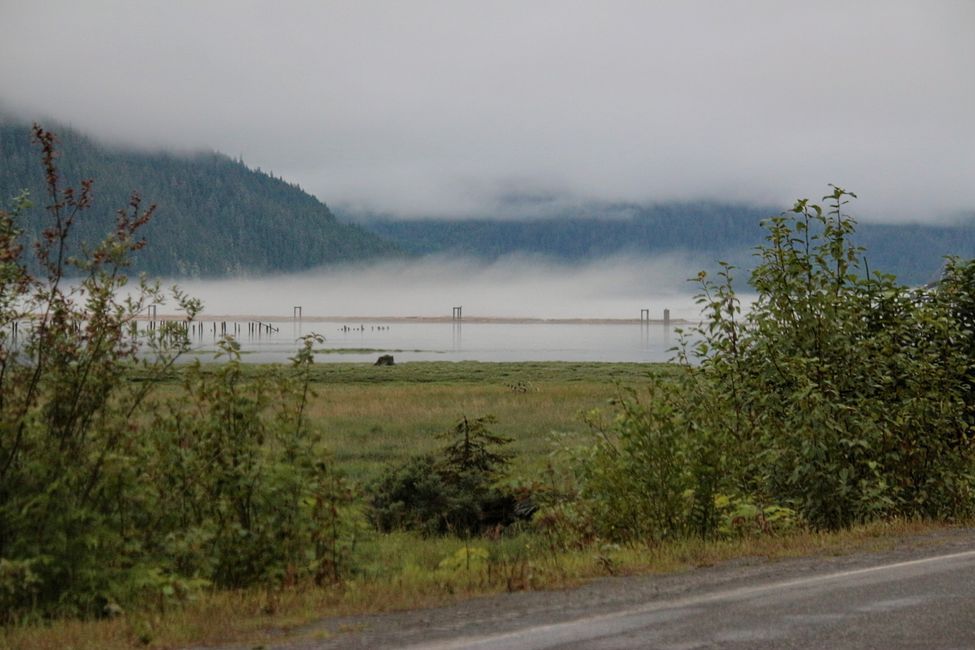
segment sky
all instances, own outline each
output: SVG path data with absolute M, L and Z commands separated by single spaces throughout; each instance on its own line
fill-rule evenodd
M 0 110 L 27 119 L 57 120 L 112 144 L 179 151 L 218 150 L 296 183 L 339 210 L 380 212 L 395 216 L 508 216 L 517 212 L 595 203 L 715 200 L 790 206 L 795 197 L 821 197 L 833 182 L 859 194 L 856 213 L 867 220 L 936 221 L 975 211 L 975 0 L 880 0 L 577 1 L 512 0 L 373 1 L 128 0 L 0 0 Z

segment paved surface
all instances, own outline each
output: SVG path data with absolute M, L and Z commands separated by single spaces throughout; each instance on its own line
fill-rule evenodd
M 754 558 L 676 575 L 604 579 L 575 590 L 510 594 L 430 610 L 328 620 L 305 630 L 304 640 L 293 639 L 276 648 L 325 650 L 351 648 L 480 649 L 592 648 L 597 649 L 648 648 L 674 649 L 719 648 L 975 648 L 975 530 L 961 529 L 901 540 L 894 550 L 833 557 L 813 557 L 772 563 Z
M 665 649 L 709 648 L 975 648 L 975 551 L 752 586 L 741 586 L 674 599 L 664 599 L 617 612 L 490 635 L 472 636 L 410 646 L 419 649 L 477 648 L 482 649 L 591 648 L 607 649 L 648 647 Z

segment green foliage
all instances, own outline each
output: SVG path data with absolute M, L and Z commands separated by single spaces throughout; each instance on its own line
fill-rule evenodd
M 187 343 L 180 323 L 169 323 L 147 333 L 134 330 L 135 320 L 148 304 L 164 302 L 159 288 L 142 282 L 130 298 L 120 299 L 117 293 L 128 283 L 124 272 L 130 254 L 144 245 L 138 234 L 152 216 L 153 208 L 143 210 L 138 195 L 132 195 L 127 209 L 118 211 L 114 230 L 84 257 L 69 256 L 68 237 L 91 205 L 91 181 L 83 182 L 80 190 L 61 187 L 53 135 L 35 126 L 35 138 L 40 147 L 46 181 L 49 220 L 32 248 L 34 264 L 28 264 L 20 223 L 28 203 L 22 199 L 12 213 L 0 213 L 0 428 L 0 558 L 31 569 L 32 600 L 57 609 L 91 611 L 96 602 L 81 603 L 88 596 L 113 592 L 131 567 L 129 505 L 140 495 L 126 488 L 139 471 L 134 463 L 142 439 L 130 422 L 146 398 L 151 381 L 138 385 L 124 381 L 126 370 L 134 368 L 150 379 L 166 372 Z M 198 304 L 175 291 L 174 298 L 190 319 L 198 309 Z M 69 273 L 78 277 L 71 286 L 65 279 Z M 5 610 L 14 616 L 18 607 Z
M 652 394 L 648 405 L 634 406 L 625 400 L 611 440 L 605 436 L 596 446 L 593 467 L 584 471 L 584 484 L 604 535 L 625 538 L 693 533 L 709 536 L 721 533 L 721 517 L 714 507 L 716 494 L 752 504 L 764 513 L 769 506 L 786 507 L 817 528 L 835 529 L 875 518 L 893 516 L 947 518 L 964 517 L 973 513 L 972 348 L 973 263 L 948 262 L 942 283 L 934 290 L 912 289 L 897 284 L 892 276 L 868 272 L 861 249 L 853 243 L 854 222 L 842 209 L 852 194 L 835 187 L 826 208 L 801 199 L 790 213 L 766 221 L 767 242 L 757 250 L 760 262 L 750 277 L 758 299 L 744 315 L 733 285 L 733 268 L 724 265 L 716 281 L 701 273 L 704 322 L 683 342 L 678 355 L 687 368 L 685 377 Z M 680 494 L 694 501 L 682 505 Z
M 135 269 L 164 277 L 210 276 L 303 270 L 325 264 L 353 261 L 396 253 L 395 246 L 358 227 L 338 222 L 325 204 L 295 185 L 215 152 L 180 155 L 119 150 L 102 145 L 66 127 L 60 130 L 60 173 L 70 184 L 95 176 L 100 205 L 125 205 L 132 187 L 139 187 L 145 195 L 153 197 L 158 206 L 158 216 L 142 228 L 143 235 L 154 244 L 132 260 Z M 0 117 L 0 203 L 27 187 L 33 196 L 43 196 L 46 181 L 37 171 L 27 125 L 4 123 Z M 95 246 L 114 225 L 114 215 L 93 205 L 85 220 L 73 224 L 70 246 L 73 255 L 82 256 L 81 245 Z M 41 224 L 32 221 L 23 225 L 32 236 L 40 236 Z
M 614 539 L 643 539 L 655 541 L 683 536 L 686 532 L 687 492 L 692 489 L 692 472 L 688 460 L 682 410 L 669 398 L 671 394 L 658 390 L 657 384 L 651 384 L 647 402 L 640 402 L 633 393 L 617 402 L 621 413 L 609 429 L 590 419 L 590 423 L 599 434 L 599 443 L 592 449 L 590 457 L 577 465 L 585 490 L 582 497 L 591 500 L 598 533 L 604 537 Z
M 352 492 L 330 465 L 318 436 L 308 429 L 304 413 L 310 390 L 305 376 L 312 361 L 311 348 L 321 337 L 305 336 L 304 344 L 287 375 L 270 366 L 263 373 L 242 378 L 239 344 L 230 337 L 220 342 L 220 354 L 227 359 L 212 372 L 205 371 L 198 361 L 184 372 L 184 394 L 157 410 L 151 426 L 153 449 L 147 462 L 154 492 L 152 518 L 144 524 L 156 530 L 169 531 L 165 537 L 154 539 L 170 562 L 167 569 L 180 575 L 203 575 L 218 586 L 238 587 L 259 582 L 291 582 L 309 574 L 319 581 L 337 580 L 348 564 L 347 525 L 352 518 Z
M 714 499 L 714 506 L 719 516 L 718 535 L 724 538 L 783 533 L 794 529 L 798 521 L 795 511 L 782 506 L 772 505 L 761 507 L 746 499 L 734 498 L 719 493 Z
M 0 613 L 0 623 L 7 623 L 14 622 L 28 607 L 36 602 L 37 596 L 42 584 L 42 579 L 35 570 L 39 562 L 37 558 L 25 560 L 10 560 L 0 557 Z
M 443 435 L 448 442 L 441 452 L 442 457 L 441 468 L 446 475 L 456 477 L 469 473 L 477 473 L 490 480 L 496 479 L 503 472 L 511 458 L 510 453 L 503 451 L 503 447 L 511 442 L 510 438 L 496 434 L 490 431 L 487 426 L 496 422 L 493 416 L 489 415 L 470 420 L 464 415 L 452 429 Z
M 961 388 L 966 407 L 969 432 L 975 425 L 975 259 L 963 261 L 953 257 L 948 258 L 941 278 L 931 298 L 937 304 L 939 309 L 947 312 L 949 321 L 956 326 L 945 343 L 968 358 L 968 366 L 965 372 L 966 382 Z
M 465 415 L 444 436 L 449 442 L 436 454 L 414 456 L 402 465 L 388 468 L 372 488 L 372 518 L 377 528 L 382 531 L 401 529 L 417 530 L 428 535 L 452 533 L 462 535 L 478 534 L 494 526 L 504 526 L 514 522 L 516 501 L 514 495 L 497 484 L 504 475 L 512 456 L 501 449 L 510 439 L 491 432 L 487 427 L 495 421 L 491 415 L 469 420 Z
M 137 327 L 140 313 L 166 299 L 158 287 L 143 281 L 130 297 L 120 298 L 132 254 L 143 247 L 142 231 L 154 209 L 143 210 L 137 194 L 117 216 L 115 227 L 101 243 L 72 256 L 69 237 L 91 205 L 91 181 L 85 181 L 79 190 L 61 188 L 53 134 L 35 126 L 47 181 L 48 221 L 28 263 L 22 221 L 30 204 L 21 198 L 12 212 L 0 211 L 0 623 L 46 615 L 108 616 L 140 602 L 176 602 L 205 585 L 283 584 L 307 578 L 323 583 L 339 580 L 347 569 L 355 532 L 351 489 L 335 471 L 305 416 L 316 335 L 306 337 L 287 372 L 272 367 L 244 376 L 236 342 L 228 338 L 220 348 L 226 358 L 212 374 L 197 363 L 183 372 L 184 395 L 165 404 L 153 399 L 151 389 L 174 372 L 174 361 L 188 348 L 185 322 L 168 321 L 148 329 Z M 174 288 L 172 298 L 191 320 L 200 304 Z
M 712 413 L 713 405 L 701 399 L 700 391 L 707 389 L 694 374 L 686 373 L 668 380 L 652 380 L 644 394 L 625 389 L 616 401 L 617 415 L 610 423 L 601 422 L 593 412 L 588 419 L 596 437 L 596 444 L 576 452 L 575 467 L 580 489 L 578 497 L 585 506 L 575 512 L 589 522 L 575 522 L 576 527 L 591 528 L 598 537 L 616 540 L 635 540 L 655 544 L 692 535 L 706 537 L 713 536 L 721 517 L 714 503 L 717 495 L 735 487 L 728 469 L 734 465 L 734 448 L 720 417 Z
M 724 389 L 740 388 L 733 405 L 744 415 L 742 433 L 760 451 L 752 465 L 767 492 L 790 503 L 816 527 L 835 528 L 885 515 L 942 517 L 963 516 L 971 511 L 972 459 L 964 395 L 969 357 L 954 345 L 962 326 L 942 300 L 931 300 L 924 291 L 898 286 L 893 277 L 860 270 L 862 250 L 850 243 L 855 222 L 841 211 L 851 194 L 834 187 L 828 210 L 799 200 L 790 216 L 770 220 L 767 244 L 759 250 L 762 262 L 751 277 L 760 296 L 740 334 L 744 342 L 736 349 L 704 358 L 705 372 L 711 371 Z

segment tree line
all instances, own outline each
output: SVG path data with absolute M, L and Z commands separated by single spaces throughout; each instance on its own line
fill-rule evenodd
M 407 220 L 364 216 L 359 221 L 364 227 L 415 254 L 445 253 L 462 255 L 491 260 L 514 253 L 540 254 L 555 259 L 570 261 L 596 260 L 614 254 L 653 255 L 674 252 L 688 252 L 702 259 L 723 259 L 749 270 L 755 266 L 754 245 L 763 235 L 759 221 L 778 212 L 773 207 L 698 201 L 652 205 L 605 205 L 545 218 L 473 219 L 452 218 Z M 855 234 L 856 242 L 868 249 L 873 267 L 887 269 L 906 283 L 923 284 L 937 277 L 946 255 L 975 256 L 975 222 L 974 218 L 954 225 L 860 223 Z

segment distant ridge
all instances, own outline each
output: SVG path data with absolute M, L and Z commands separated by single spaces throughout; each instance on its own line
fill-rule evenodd
M 564 261 L 590 261 L 613 255 L 625 254 L 643 256 L 680 252 L 692 252 L 695 259 L 722 260 L 748 270 L 755 262 L 753 248 L 764 241 L 765 233 L 759 222 L 792 206 L 767 207 L 743 204 L 726 204 L 702 201 L 644 206 L 629 204 L 588 205 L 583 213 L 521 219 L 432 219 L 402 220 L 364 215 L 354 221 L 414 254 L 456 254 L 491 260 L 510 254 L 533 254 Z M 856 242 L 865 247 L 869 270 L 895 274 L 903 284 L 923 284 L 937 277 L 946 255 L 975 258 L 975 217 L 955 225 L 893 224 L 857 223 Z M 855 216 L 856 204 L 849 206 Z
M 78 225 L 77 236 L 88 243 L 99 239 L 113 226 L 115 211 L 127 205 L 132 190 L 138 191 L 146 204 L 157 203 L 157 214 L 144 231 L 149 245 L 137 254 L 133 269 L 164 277 L 209 277 L 298 271 L 322 265 L 364 260 L 398 253 L 398 247 L 357 226 L 338 222 L 327 206 L 295 185 L 219 153 L 183 155 L 129 151 L 102 145 L 68 127 L 45 124 L 59 138 L 59 166 L 67 187 L 87 178 L 94 179 L 94 205 Z M 27 188 L 36 206 L 25 225 L 36 237 L 47 200 L 38 150 L 31 142 L 29 124 L 0 120 L 0 204 L 8 208 L 11 198 Z
M 47 124 L 59 137 L 59 164 L 66 184 L 77 185 L 81 179 L 94 178 L 95 204 L 77 228 L 78 238 L 89 243 L 101 238 L 113 226 L 115 210 L 126 205 L 133 189 L 159 210 L 144 232 L 150 245 L 138 253 L 133 270 L 166 277 L 213 277 L 294 272 L 322 266 L 407 255 L 446 253 L 491 260 L 511 254 L 533 254 L 564 261 L 590 261 L 618 254 L 645 256 L 675 252 L 692 253 L 696 260 L 725 260 L 745 269 L 753 264 L 752 250 L 765 236 L 758 222 L 787 208 L 701 201 L 652 205 L 618 204 L 589 205 L 583 210 L 523 219 L 429 219 L 405 220 L 367 215 L 337 219 L 325 204 L 295 185 L 220 153 L 175 154 L 131 151 L 102 145 L 69 127 Z M 922 284 L 937 278 L 945 255 L 975 258 L 975 221 L 975 216 L 956 225 L 890 224 L 859 223 L 856 238 L 866 249 L 871 270 L 895 274 L 902 283 Z M 0 206 L 9 206 L 10 199 L 27 188 L 36 204 L 24 225 L 34 237 L 40 231 L 46 198 L 37 148 L 30 143 L 30 125 L 0 116 Z

